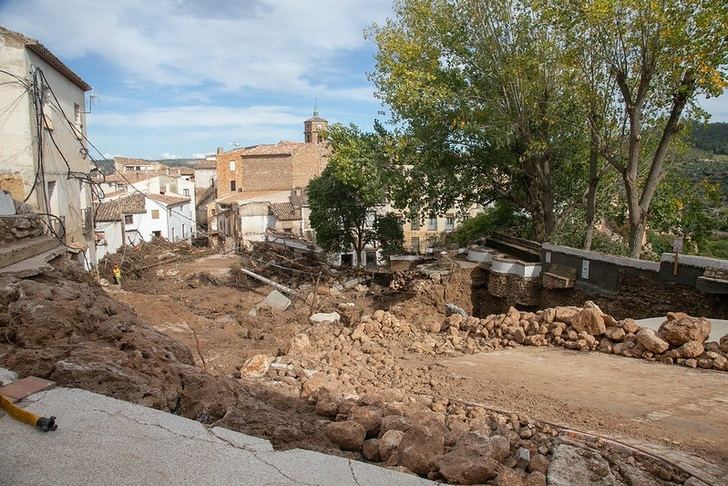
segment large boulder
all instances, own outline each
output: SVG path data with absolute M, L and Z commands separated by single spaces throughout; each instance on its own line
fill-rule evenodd
M 379 445 L 379 453 L 381 460 L 386 462 L 398 448 L 404 434 L 404 432 L 397 430 L 389 430 L 383 434 L 379 440 L 378 447 Z
M 488 457 L 483 457 L 478 450 L 472 447 L 458 447 L 453 450 L 439 459 L 437 463 L 440 473 L 449 483 L 466 485 L 475 484 L 481 484 L 496 477 L 498 468 L 498 463 L 494 460 Z
M 719 343 L 720 348 L 724 353 L 728 353 L 728 333 L 720 338 Z
M 437 468 L 436 462 L 444 453 L 444 436 L 441 430 L 437 427 L 429 426 L 416 425 L 404 434 L 400 442 L 398 449 L 399 460 L 400 464 L 417 474 L 424 476 Z
M 601 313 L 597 308 L 592 307 L 588 308 L 585 308 L 573 317 L 571 324 L 577 332 L 585 332 L 594 336 L 598 336 L 606 332 L 606 325 Z
M 618 483 L 609 466 L 608 462 L 599 454 L 591 450 L 579 448 L 565 444 L 560 444 L 554 449 L 553 456 L 547 475 L 549 485 L 556 486 L 593 485 L 613 486 Z
M 672 345 L 680 346 L 690 341 L 697 341 L 703 344 L 711 333 L 711 324 L 708 319 L 701 317 L 699 318 L 691 317 L 683 313 L 668 313 L 667 320 L 662 323 L 657 333 Z
M 361 450 L 366 436 L 366 432 L 363 426 L 357 422 L 349 421 L 343 421 L 341 422 L 332 422 L 327 425 L 326 432 L 327 437 L 342 450 L 357 451 Z
M 702 343 L 697 341 L 689 341 L 674 350 L 677 358 L 695 358 L 701 355 L 705 351 L 704 347 Z M 673 350 L 670 351 L 672 354 Z
M 387 432 L 391 430 L 395 430 L 399 431 L 406 432 L 412 427 L 414 423 L 412 419 L 401 415 L 387 415 L 382 419 L 380 429 L 380 436 L 383 436 Z
M 379 432 L 382 421 L 382 415 L 379 408 L 371 406 L 362 406 L 360 407 L 355 407 L 351 412 L 348 419 L 360 423 L 365 428 L 367 437 L 375 437 Z
M 572 320 L 579 314 L 580 310 L 575 307 L 556 307 L 555 310 L 554 321 L 561 322 L 568 324 L 572 324 Z
M 499 462 L 503 461 L 507 457 L 510 452 L 510 442 L 504 437 L 500 435 L 489 436 L 477 431 L 471 431 L 462 435 L 459 439 L 457 445 L 459 447 L 469 447 L 478 450 L 481 456 L 491 458 Z
M 637 342 L 648 351 L 655 354 L 659 354 L 667 351 L 669 347 L 669 343 L 660 338 L 654 331 L 648 328 L 642 328 L 637 334 Z

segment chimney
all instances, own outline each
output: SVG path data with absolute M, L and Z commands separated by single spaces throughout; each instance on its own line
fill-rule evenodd
M 221 154 L 224 153 L 224 148 L 222 147 L 218 147 L 216 151 L 217 154 Z

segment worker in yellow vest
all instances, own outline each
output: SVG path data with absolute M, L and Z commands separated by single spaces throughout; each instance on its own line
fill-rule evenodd
M 114 281 L 117 285 L 121 286 L 121 270 L 119 265 L 114 265 L 113 269 Z

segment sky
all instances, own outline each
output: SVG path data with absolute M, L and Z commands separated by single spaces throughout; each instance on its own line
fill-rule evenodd
M 382 108 L 365 73 L 373 71 L 375 47 L 373 41 L 364 39 L 363 31 L 374 22 L 382 23 L 391 13 L 391 0 L 115 0 L 0 0 L 0 24 L 39 40 L 94 88 L 87 116 L 88 137 L 106 156 L 121 155 L 146 158 L 197 157 L 217 149 L 289 140 L 303 141 L 303 121 L 311 116 L 316 102 L 320 115 L 331 122 L 354 123 L 370 129 Z
M 303 141 L 303 121 L 311 115 L 317 101 L 319 114 L 331 122 L 354 123 L 369 129 L 383 109 L 366 74 L 373 70 L 375 45 L 362 34 L 371 23 L 382 23 L 391 13 L 391 0 L 0 0 L 0 24 L 39 40 L 93 87 L 87 115 L 88 138 L 107 156 L 121 155 L 144 158 L 198 157 L 217 149 L 289 140 Z M 719 98 L 701 102 L 714 121 L 728 121 L 728 93 Z

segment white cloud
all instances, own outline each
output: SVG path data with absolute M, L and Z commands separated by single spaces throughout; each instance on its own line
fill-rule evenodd
M 172 159 L 176 159 L 180 158 L 178 155 L 167 152 L 160 154 L 160 158 L 163 159 L 167 160 Z
M 335 80 L 337 55 L 366 46 L 361 31 L 372 22 L 383 20 L 390 12 L 391 0 L 320 0 L 316 1 L 286 0 L 254 0 L 242 1 L 161 0 L 152 4 L 141 0 L 120 0 L 113 2 L 90 0 L 12 0 L 0 8 L 0 16 L 9 27 L 38 38 L 56 53 L 69 58 L 97 55 L 121 69 L 130 84 L 143 88 L 146 84 L 190 86 L 210 83 L 227 90 L 251 89 L 335 96 L 372 99 L 365 86 L 343 89 L 329 89 L 327 80 L 318 79 L 321 72 Z M 43 12 L 43 15 L 30 15 L 29 12 Z

